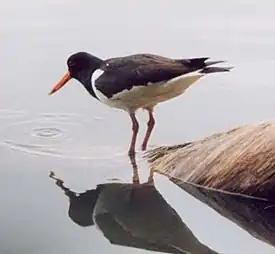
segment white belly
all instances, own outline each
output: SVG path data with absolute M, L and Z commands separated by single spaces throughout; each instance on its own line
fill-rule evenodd
M 205 75 L 197 72 L 193 73 L 186 74 L 170 80 L 166 82 L 151 83 L 146 86 L 135 86 L 129 90 L 126 89 L 116 94 L 111 98 L 108 98 L 95 88 L 94 83 L 93 84 L 94 89 L 97 96 L 101 102 L 111 107 L 117 108 L 128 111 L 135 111 L 140 108 L 148 108 L 152 107 L 161 102 L 171 99 L 180 95 L 184 93 L 186 89 L 190 87 L 194 83 Z

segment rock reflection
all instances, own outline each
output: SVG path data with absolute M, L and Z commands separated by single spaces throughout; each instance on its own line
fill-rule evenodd
M 177 185 L 197 199 L 211 207 L 221 215 L 233 222 L 256 238 L 275 247 L 275 221 L 274 217 L 275 209 L 275 202 L 274 198 L 270 199 L 259 198 L 235 193 L 229 193 L 222 190 L 215 190 L 185 182 L 179 179 L 171 178 L 170 180 Z
M 84 227 L 96 225 L 102 232 L 105 237 L 113 244 L 166 253 L 189 253 L 196 254 L 217 253 L 206 246 L 199 241 L 181 219 L 177 213 L 165 200 L 155 187 L 152 173 L 150 173 L 147 182 L 140 184 L 135 158 L 131 157 L 131 162 L 133 169 L 133 183 L 108 183 L 100 184 L 95 188 L 82 193 L 76 193 L 64 186 L 64 182 L 51 173 L 50 177 L 55 180 L 56 185 L 62 190 L 69 199 L 69 210 L 68 214 L 72 221 L 80 226 Z

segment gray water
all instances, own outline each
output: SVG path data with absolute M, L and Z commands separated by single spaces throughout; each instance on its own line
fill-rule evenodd
M 108 108 L 91 98 L 77 82 L 73 81 L 50 98 L 47 94 L 66 70 L 66 59 L 72 53 L 83 50 L 103 58 L 125 55 L 140 52 L 148 52 L 173 57 L 185 57 L 208 56 L 217 60 L 226 60 L 236 68 L 230 73 L 209 76 L 192 87 L 181 97 L 162 104 L 156 110 L 157 125 L 150 142 L 151 147 L 166 144 L 174 144 L 197 139 L 244 124 L 269 120 L 274 117 L 275 99 L 275 78 L 272 74 L 275 62 L 275 4 L 270 1 L 263 4 L 258 1 L 164 1 L 132 2 L 124 0 L 114 1 L 40 1 L 28 0 L 19 2 L 11 0 L 1 3 L 0 28 L 1 85 L 0 102 L 0 203 L 0 250 L 0 254 L 93 253 L 151 253 L 147 250 L 112 245 L 97 227 L 82 227 L 72 222 L 68 215 L 69 200 L 48 176 L 51 170 L 71 189 L 79 193 L 96 188 L 97 184 L 112 182 L 132 183 L 132 169 L 126 155 L 131 133 L 129 117 L 123 112 Z M 274 253 L 272 247 L 254 238 L 234 224 L 190 196 L 162 176 L 155 175 L 155 186 L 162 196 L 177 212 L 182 220 L 201 242 L 217 252 L 225 254 L 240 253 Z M 139 144 L 145 131 L 147 116 L 143 111 L 138 116 L 142 126 L 139 137 Z M 146 164 L 139 160 L 141 182 L 146 181 L 148 174 Z

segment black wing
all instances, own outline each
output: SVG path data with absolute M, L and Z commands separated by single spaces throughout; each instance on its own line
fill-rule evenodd
M 173 59 L 149 54 L 139 54 L 135 55 L 132 55 L 120 58 L 114 58 L 106 60 L 101 68 L 105 71 L 96 81 L 95 87 L 109 98 L 118 93 L 126 89 L 130 90 L 134 86 L 145 86 L 149 83 L 153 83 L 168 80 L 184 74 L 190 72 L 201 69 L 207 66 L 205 62 L 208 58 L 177 59 Z

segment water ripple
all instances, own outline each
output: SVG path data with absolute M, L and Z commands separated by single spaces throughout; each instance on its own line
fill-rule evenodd
M 118 146 L 102 146 L 101 140 L 96 136 L 96 130 L 101 130 L 102 128 L 100 118 L 96 118 L 88 119 L 84 116 L 73 114 L 63 114 L 46 113 L 37 115 L 21 118 L 16 121 L 10 121 L 10 123 L 2 126 L 0 133 L 0 145 L 7 147 L 14 150 L 31 154 L 52 156 L 65 158 L 78 159 L 100 159 L 119 158 L 123 156 L 127 153 L 126 149 Z
M 0 109 L 0 119 L 11 119 L 19 117 L 23 117 L 27 115 L 27 112 L 18 110 L 4 109 Z
M 43 128 L 37 128 L 33 129 L 33 131 L 32 135 L 38 137 L 47 138 L 51 138 L 56 137 L 62 135 L 62 133 L 63 131 L 57 128 L 53 127 L 47 127 L 49 128 L 45 127 L 46 128 L 41 127 Z

